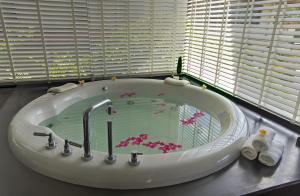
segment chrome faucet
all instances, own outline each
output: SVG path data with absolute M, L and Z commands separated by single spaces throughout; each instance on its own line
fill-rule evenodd
M 143 153 L 139 153 L 139 152 L 134 151 L 132 152 L 131 153 L 131 157 L 128 161 L 128 164 L 132 166 L 138 166 L 140 164 L 140 160 L 138 159 L 138 155 L 143 155 Z
M 87 161 L 92 159 L 93 157 L 92 152 L 91 154 L 90 139 L 90 127 L 89 123 L 90 113 L 96 109 L 104 105 L 109 105 L 108 108 L 108 114 L 111 115 L 112 111 L 111 107 L 112 103 L 113 102 L 109 99 L 104 100 L 92 106 L 85 110 L 83 117 L 83 125 L 84 143 L 83 141 L 84 152 L 83 159 Z M 116 159 L 112 151 L 112 122 L 110 118 L 107 122 L 108 130 L 108 154 L 105 160 L 106 163 L 114 163 Z
M 108 143 L 108 155 L 106 157 L 105 162 L 109 164 L 111 164 L 115 162 L 116 161 L 116 157 L 117 156 L 113 155 L 113 150 L 112 145 L 113 147 L 112 136 L 112 122 L 110 117 L 109 120 L 107 122 L 107 127 Z M 110 104 L 107 109 L 107 111 L 109 115 L 109 117 L 112 113 L 112 107 Z
M 72 153 L 72 149 L 71 151 L 70 145 L 80 148 L 82 147 L 82 145 L 75 142 L 71 141 L 67 139 L 65 139 L 64 149 L 62 153 L 61 154 L 66 157 L 66 156 L 70 156 Z
M 50 150 L 56 148 L 56 142 L 54 141 L 52 133 L 46 133 L 38 132 L 34 132 L 33 135 L 36 136 L 48 136 L 48 142 L 46 146 L 46 149 Z

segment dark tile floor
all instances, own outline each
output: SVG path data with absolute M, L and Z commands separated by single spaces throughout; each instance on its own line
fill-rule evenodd
M 248 161 L 242 157 L 238 160 L 224 169 L 204 178 L 190 182 L 174 186 L 144 190 L 112 190 L 91 188 L 70 184 L 55 180 L 37 173 L 23 165 L 14 157 L 9 148 L 7 141 L 7 128 L 11 120 L 18 110 L 32 100 L 45 93 L 47 89 L 47 85 L 26 85 L 13 88 L 0 88 L 0 154 L 1 158 L 0 165 L 0 196 L 28 195 L 32 196 L 41 195 L 47 196 L 62 195 L 82 196 L 83 195 L 142 195 L 140 196 L 152 195 L 177 196 L 182 195 L 186 196 L 201 195 L 228 195 L 259 194 L 264 193 L 268 195 L 273 194 L 284 194 L 288 192 L 291 195 L 299 191 L 300 173 L 300 149 L 295 146 L 296 139 L 299 135 L 290 130 L 263 117 L 265 126 L 269 126 L 277 131 L 276 137 L 285 143 L 285 151 L 279 165 L 275 167 L 271 168 L 263 166 L 256 161 Z M 254 125 L 254 120 L 259 118 L 260 115 L 245 108 L 240 106 L 247 116 L 251 130 L 258 125 Z

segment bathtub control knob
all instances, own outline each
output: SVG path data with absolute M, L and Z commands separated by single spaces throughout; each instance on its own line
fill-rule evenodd
M 53 138 L 53 137 L 52 133 L 48 133 L 34 132 L 33 135 L 36 136 L 48 136 L 48 144 L 46 145 L 46 149 L 52 149 L 56 148 L 56 144 Z
M 128 165 L 134 166 L 138 166 L 140 164 L 140 160 L 138 159 L 138 155 L 142 155 L 144 153 L 140 153 L 133 151 L 135 152 L 131 152 L 131 157 L 128 162 L 130 164 Z
M 70 145 L 80 148 L 82 147 L 82 145 L 72 141 L 66 140 L 68 139 L 65 139 L 64 150 L 62 153 L 63 156 L 68 156 L 72 154 L 72 149 L 71 151 Z
M 107 86 L 103 86 L 102 89 L 103 91 L 107 91 L 108 89 L 108 87 Z
M 52 149 L 56 148 L 56 144 L 53 138 L 52 133 L 49 133 L 48 141 L 48 145 L 45 147 L 48 149 Z

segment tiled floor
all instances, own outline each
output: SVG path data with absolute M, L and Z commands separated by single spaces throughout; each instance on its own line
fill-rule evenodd
M 0 88 L 0 161 L 0 195 L 6 196 L 23 195 L 28 195 L 32 196 L 41 195 L 47 196 L 64 195 L 80 196 L 85 195 L 139 195 L 144 196 L 149 195 L 168 195 L 177 196 L 182 195 L 186 196 L 199 195 L 238 195 L 257 192 L 261 192 L 280 185 L 293 182 L 295 183 L 300 181 L 300 149 L 295 146 L 297 134 L 267 119 L 264 119 L 265 126 L 270 126 L 277 131 L 276 137 L 284 142 L 286 146 L 283 157 L 280 163 L 277 167 L 271 168 L 266 167 L 255 161 L 249 161 L 241 157 L 241 158 L 221 171 L 207 177 L 187 183 L 174 186 L 144 190 L 130 190 L 126 191 L 116 190 L 97 189 L 74 185 L 55 180 L 37 173 L 28 168 L 15 159 L 9 148 L 7 141 L 7 128 L 12 118 L 16 113 L 20 109 L 30 101 L 46 92 L 48 86 L 36 85 L 28 85 L 24 86 L 19 86 L 15 88 Z M 247 116 L 249 122 L 250 128 L 253 128 L 253 123 L 255 119 L 259 118 L 259 115 L 245 108 L 241 108 Z M 295 184 L 293 190 L 299 190 Z

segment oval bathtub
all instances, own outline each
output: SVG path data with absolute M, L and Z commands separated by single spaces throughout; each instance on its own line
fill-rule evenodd
M 248 126 L 246 118 L 236 105 L 224 97 L 209 90 L 188 84 L 170 80 L 138 79 L 119 79 L 114 81 L 110 80 L 91 82 L 59 94 L 52 94 L 48 93 L 34 100 L 19 111 L 12 120 L 9 129 L 9 144 L 16 157 L 26 165 L 36 171 L 53 178 L 71 183 L 99 188 L 122 189 L 139 189 L 166 186 L 189 181 L 203 177 L 223 168 L 238 158 L 241 146 L 248 135 Z M 79 148 L 72 148 L 73 152 L 71 156 L 65 157 L 60 155 L 64 148 L 64 140 L 50 128 L 39 125 L 44 121 L 61 113 L 71 105 L 91 97 L 99 96 L 108 98 L 113 95 L 120 95 L 129 91 L 134 91 L 136 95 L 151 98 L 163 94 L 168 95 L 172 102 L 178 105 L 186 103 L 210 112 L 211 115 L 219 119 L 221 130 L 220 135 L 205 144 L 185 149 L 167 153 L 144 154 L 139 156 L 141 163 L 137 166 L 128 165 L 129 154 L 124 153 L 116 154 L 117 158 L 115 164 L 107 164 L 104 160 L 107 154 L 106 150 L 93 150 L 93 159 L 89 161 L 82 161 L 83 150 Z M 44 147 L 48 139 L 33 136 L 34 132 L 52 133 L 57 144 L 57 148 L 50 150 Z

